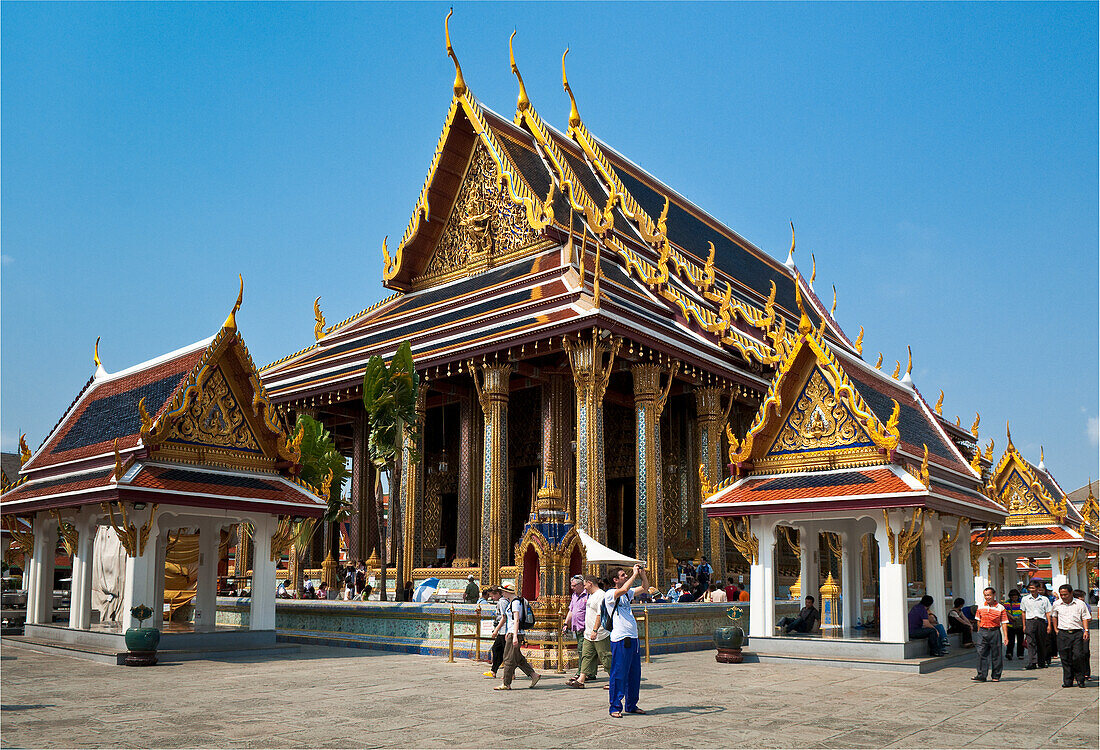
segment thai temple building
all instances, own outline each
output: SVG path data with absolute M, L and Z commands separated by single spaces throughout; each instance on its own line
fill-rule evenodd
M 408 579 L 430 575 L 461 582 L 471 572 L 484 584 L 515 578 L 526 564 L 518 546 L 541 510 L 540 497 L 560 496 L 562 518 L 616 550 L 646 561 L 655 585 L 665 586 L 676 559 L 712 558 L 720 571 L 749 567 L 700 507 L 701 487 L 723 480 L 728 430 L 742 435 L 766 393 L 780 358 L 777 351 L 797 325 L 796 287 L 801 284 L 806 316 L 830 346 L 858 358 L 861 343 L 847 338 L 789 259 L 778 262 L 607 146 L 586 129 L 563 67 L 563 85 L 572 104 L 565 132 L 546 124 L 529 97 L 517 65 L 518 100 L 511 118 L 494 113 L 475 98 L 448 43 L 456 70 L 454 93 L 428 174 L 402 239 L 382 247 L 383 282 L 393 294 L 335 325 L 329 325 L 315 303 L 315 343 L 260 370 L 271 399 L 295 412 L 311 413 L 331 428 L 352 462 L 351 498 L 357 509 L 352 529 L 350 558 L 378 560 L 371 466 L 365 455 L 368 426 L 360 396 L 364 369 L 369 356 L 390 357 L 402 341 L 410 341 L 421 380 L 422 458 L 403 473 L 404 567 Z
M 96 347 L 95 372 L 36 451 L 24 450 L 18 479 L 0 494 L 0 513 L 16 547 L 23 553 L 23 584 L 27 591 L 26 638 L 125 651 L 122 632 L 139 624 L 131 609 L 143 605 L 153 611 L 149 624 L 165 631 L 162 648 L 174 648 L 172 639 L 200 634 L 221 636 L 220 644 L 275 644 L 275 562 L 289 544 L 291 521 L 324 514 L 326 488 L 316 489 L 295 479 L 301 450 L 290 438 L 283 414 L 268 398 L 234 320 L 241 297 L 217 335 L 113 374 L 104 370 Z M 249 628 L 236 634 L 216 633 L 218 571 L 242 522 L 252 527 L 253 553 Z M 59 538 L 72 558 L 72 586 L 68 625 L 54 624 L 54 564 Z M 163 603 L 174 604 L 174 592 L 195 608 L 180 622 L 164 620 Z
M 1076 589 L 1087 590 L 1089 586 L 1089 569 L 1094 569 L 1100 523 L 1096 498 L 1090 491 L 1080 510 L 1072 503 L 1046 466 L 1042 448 L 1038 464 L 1033 464 L 1019 453 L 1008 429 L 1006 450 L 990 476 L 990 489 L 1009 512 L 1003 527 L 976 534 L 974 541 L 983 548 L 980 565 L 983 577 L 995 587 L 1005 589 L 1023 586 L 1032 578 L 1045 579 L 1054 589 L 1068 583 Z

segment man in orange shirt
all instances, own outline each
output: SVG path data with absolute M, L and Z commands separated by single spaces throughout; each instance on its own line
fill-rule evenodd
M 992 661 L 991 678 L 993 682 L 999 682 L 1003 668 L 1003 647 L 1008 645 L 1008 631 L 1009 618 L 1006 608 L 997 601 L 995 589 L 988 587 L 983 592 L 985 601 L 977 607 L 975 614 L 979 627 L 976 639 L 978 656 L 977 673 L 972 681 L 985 682 Z

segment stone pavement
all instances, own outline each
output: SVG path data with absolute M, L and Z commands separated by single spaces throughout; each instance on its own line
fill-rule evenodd
M 955 667 L 924 675 L 768 664 L 721 665 L 707 652 L 664 655 L 643 666 L 642 705 L 650 715 L 609 719 L 603 678 L 585 690 L 566 689 L 563 675 L 547 674 L 534 691 L 520 675 L 512 692 L 493 692 L 483 664 L 355 649 L 305 647 L 298 656 L 164 664 L 151 669 L 116 667 L 6 646 L 0 656 L 0 746 L 5 747 L 494 747 L 864 747 L 1097 748 L 1098 691 L 1095 677 L 1086 689 L 1060 689 L 1060 667 L 1026 672 L 1013 660 L 1000 684 L 971 682 L 972 668 Z

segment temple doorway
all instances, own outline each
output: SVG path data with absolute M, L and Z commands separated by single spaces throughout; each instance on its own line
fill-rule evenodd
M 515 565 L 518 561 L 514 559 L 516 545 L 522 536 L 524 528 L 529 519 L 534 496 L 537 491 L 538 467 L 516 467 L 512 473 L 510 528 L 509 533 L 508 556 L 509 564 Z
M 636 494 L 634 478 L 608 479 L 607 486 L 607 539 L 611 548 L 628 556 L 636 557 Z

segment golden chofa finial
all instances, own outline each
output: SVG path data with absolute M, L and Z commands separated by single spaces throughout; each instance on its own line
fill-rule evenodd
M 565 66 L 565 60 L 569 50 L 568 46 L 562 55 L 562 75 L 563 87 L 569 97 L 571 103 L 571 107 L 569 119 L 570 128 L 580 126 L 581 120 L 574 96 L 568 81 Z
M 912 386 L 913 383 L 911 375 L 912 367 L 912 355 L 911 346 L 907 346 L 908 354 L 908 359 L 906 371 L 901 382 L 908 386 Z
M 315 300 L 314 304 L 315 320 L 315 340 L 319 340 L 323 336 L 325 324 L 325 318 L 319 306 L 319 303 L 321 298 L 319 295 Z
M 1010 421 L 1006 419 L 1006 433 L 1008 448 L 1012 448 L 1012 441 L 1010 427 Z
M 239 293 L 234 305 L 226 319 L 223 325 L 223 329 L 231 331 L 236 331 L 237 329 L 235 318 L 235 314 L 239 311 L 243 300 L 243 275 L 239 274 L 240 284 Z
M 835 285 L 832 285 L 833 293 L 833 301 L 832 306 L 830 312 L 830 316 L 835 319 L 835 315 L 837 307 L 837 291 Z
M 900 361 L 896 361 L 895 369 L 892 374 L 892 378 L 896 380 L 899 377 L 901 369 L 901 365 Z
M 814 253 L 811 253 L 812 269 L 809 285 L 812 292 L 814 288 L 814 282 L 816 278 L 816 259 Z
M 795 289 L 795 297 L 797 306 L 800 313 L 800 318 L 798 330 L 800 335 L 806 335 L 812 333 L 813 329 L 811 321 L 809 319 L 804 307 L 800 290 L 800 286 L 796 278 Z
M 863 326 L 861 325 L 859 333 L 854 343 L 854 347 L 858 354 L 862 355 L 863 345 L 863 340 L 865 331 Z
M 462 97 L 467 93 L 467 89 L 459 62 L 451 44 L 449 33 L 449 20 L 454 11 L 451 7 L 445 19 L 445 29 L 446 49 L 447 53 L 453 61 L 456 69 L 456 74 L 453 87 L 455 96 Z
M 1038 468 L 1045 471 L 1045 460 L 1044 449 L 1041 445 L 1040 452 L 1040 460 Z
M 790 222 L 791 232 L 791 244 L 788 256 L 784 264 L 789 269 L 793 271 L 795 267 L 794 257 L 795 247 L 795 232 L 792 219 Z
M 26 435 L 21 433 L 19 440 L 20 466 L 22 467 L 31 457 L 32 453 L 26 441 Z
M 517 33 L 514 29 L 509 39 L 509 48 L 511 71 L 517 78 L 519 86 L 519 90 L 516 107 L 518 112 L 524 111 L 530 107 L 530 101 L 527 94 L 523 80 L 516 63 L 513 50 L 513 40 Z
M 101 337 L 97 337 L 94 347 L 93 360 L 97 368 L 102 368 L 102 364 L 98 352 L 98 348 Z
M 883 353 L 879 351 L 878 357 L 875 364 L 875 369 L 881 369 L 883 362 Z
M 994 439 L 990 438 L 990 439 L 985 451 L 985 459 L 991 462 L 993 457 L 994 444 Z
M 942 416 L 942 409 L 944 397 L 945 395 L 943 390 L 941 389 L 936 403 L 934 409 L 936 414 Z
M 981 420 L 980 413 L 976 412 L 975 419 L 970 430 L 971 434 L 977 438 L 979 425 Z

